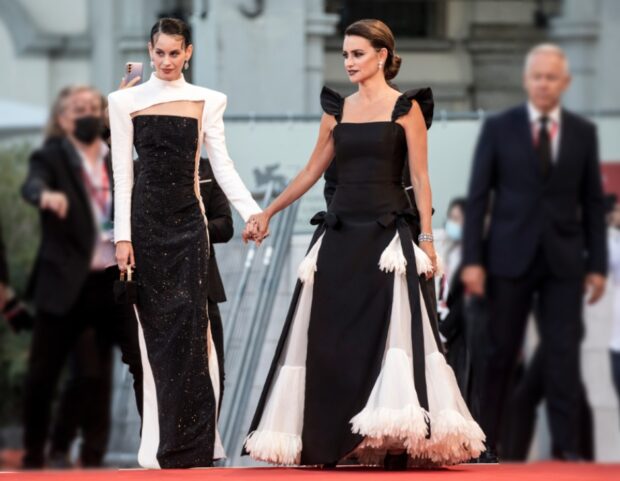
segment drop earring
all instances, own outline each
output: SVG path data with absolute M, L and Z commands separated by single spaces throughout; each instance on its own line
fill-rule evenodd
M 383 63 L 381 62 L 380 61 L 378 65 L 379 69 L 382 69 L 383 67 Z
M 184 70 L 188 70 L 189 66 L 189 62 L 186 60 L 184 64 Z
M 151 59 L 150 63 L 150 67 L 153 68 L 154 68 L 154 63 Z

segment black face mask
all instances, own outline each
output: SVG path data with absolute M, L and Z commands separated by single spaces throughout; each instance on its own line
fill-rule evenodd
M 103 129 L 102 118 L 95 116 L 86 116 L 75 119 L 75 126 L 74 135 L 76 139 L 85 144 L 91 144 L 100 137 Z

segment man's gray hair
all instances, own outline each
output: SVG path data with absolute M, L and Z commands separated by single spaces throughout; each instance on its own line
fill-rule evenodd
M 541 54 L 554 54 L 561 58 L 564 64 L 566 74 L 570 74 L 570 67 L 568 59 L 563 49 L 557 45 L 552 43 L 544 43 L 533 46 L 528 52 L 525 59 L 524 66 L 524 72 L 528 72 L 527 71 L 532 60 L 536 55 Z

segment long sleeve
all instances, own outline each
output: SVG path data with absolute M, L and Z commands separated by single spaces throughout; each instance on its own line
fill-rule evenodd
M 112 162 L 114 174 L 114 242 L 125 241 L 131 241 L 131 200 L 133 184 L 133 126 L 130 113 L 119 92 L 112 93 L 108 98 L 109 102 L 109 115 L 110 121 Z
M 482 128 L 475 152 L 468 194 L 465 219 L 463 258 L 463 265 L 483 265 L 483 235 L 484 221 L 494 180 L 495 164 L 495 155 L 490 121 L 486 120 Z
M 593 125 L 592 140 L 589 159 L 585 167 L 585 173 L 582 186 L 583 220 L 587 253 L 587 272 L 592 273 L 598 273 L 606 275 L 608 270 L 606 232 L 604 213 L 604 204 L 598 148 L 598 138 L 595 127 Z
M 215 178 L 228 199 L 246 222 L 251 215 L 261 212 L 260 208 L 243 182 L 235 168 L 226 146 L 223 116 L 227 102 L 225 94 L 218 94 L 218 98 L 213 98 L 213 105 L 207 105 L 208 110 L 204 132 L 204 141 Z
M 41 150 L 36 150 L 31 156 L 29 160 L 29 169 L 25 180 L 22 186 L 21 191 L 23 198 L 35 207 L 39 207 L 41 195 L 45 190 L 52 189 L 53 179 L 53 175 L 51 171 L 49 162 Z

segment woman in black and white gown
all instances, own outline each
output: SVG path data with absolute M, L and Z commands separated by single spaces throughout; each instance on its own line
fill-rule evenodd
M 138 288 L 137 316 L 139 320 L 140 347 L 144 374 L 144 390 L 142 433 L 138 459 L 141 466 L 151 468 L 205 467 L 224 455 L 217 428 L 219 404 L 220 370 L 217 353 L 224 347 L 214 342 L 208 315 L 207 278 L 209 242 L 205 210 L 200 194 L 198 173 L 201 147 L 205 145 L 215 178 L 230 201 L 245 220 L 260 210 L 238 175 L 226 149 L 223 120 L 226 98 L 225 94 L 186 83 L 181 71 L 191 57 L 192 47 L 188 27 L 177 19 L 161 19 L 152 29 L 149 51 L 155 71 L 146 83 L 112 93 L 109 97 L 109 108 L 115 188 L 115 212 L 114 231 L 118 264 L 122 271 L 135 262 Z M 134 146 L 139 156 L 140 172 L 134 182 L 132 153 Z
M 378 20 L 362 20 L 350 26 L 345 33 L 343 52 L 348 78 L 360 88 L 347 99 L 324 87 L 320 100 L 324 110 L 317 145 L 306 167 L 262 214 L 253 216 L 260 234 L 267 233 L 269 218 L 298 199 L 320 178 L 331 162 L 336 162 L 337 186 L 327 212 L 316 215 L 311 221 L 318 226 L 309 250 L 299 269 L 299 279 L 275 356 L 245 444 L 245 451 L 255 459 L 278 464 L 331 465 L 349 457 L 367 465 L 390 464 L 397 458 L 397 465 L 455 464 L 477 457 L 484 448 L 484 436 L 465 405 L 452 372 L 439 348 L 435 302 L 426 289 L 420 289 L 420 275 L 431 277 L 440 270 L 433 245 L 431 225 L 431 193 L 427 164 L 427 126 L 431 122 L 432 93 L 429 88 L 398 93 L 388 82 L 397 74 L 401 59 L 395 54 L 392 32 Z M 405 161 L 409 163 L 419 218 L 410 208 L 401 180 Z M 412 238 L 419 222 L 422 232 L 418 239 Z

